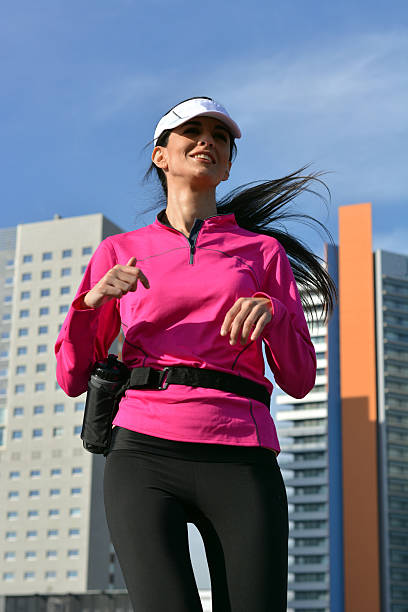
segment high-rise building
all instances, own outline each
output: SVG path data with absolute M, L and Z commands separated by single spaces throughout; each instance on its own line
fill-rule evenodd
M 284 394 L 278 397 L 277 428 L 282 450 L 279 460 L 288 493 L 290 531 L 289 536 L 288 612 L 353 612 L 357 610 L 375 612 L 406 612 L 408 608 L 408 345 L 408 256 L 380 251 L 372 252 L 371 204 L 360 204 L 339 208 L 339 246 L 326 246 L 327 267 L 338 287 L 339 303 L 328 324 L 312 324 L 309 312 L 310 329 L 317 355 L 317 376 L 315 388 L 303 399 L 297 401 Z
M 103 457 L 90 454 L 83 449 L 79 439 L 84 407 L 84 396 L 69 399 L 55 381 L 54 343 L 91 254 L 104 237 L 123 231 L 100 214 L 94 214 L 21 225 L 0 231 L 0 332 L 0 594 L 43 592 L 84 592 L 90 589 L 123 588 L 124 584 L 108 535 L 103 503 L 102 486 Z

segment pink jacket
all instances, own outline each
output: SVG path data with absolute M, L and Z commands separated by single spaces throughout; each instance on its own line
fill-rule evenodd
M 129 367 L 148 366 L 158 369 L 175 364 L 214 369 L 237 374 L 263 384 L 271 393 L 273 385 L 264 375 L 265 371 L 261 339 L 230 345 L 229 334 L 221 337 L 220 330 L 226 313 L 240 297 L 265 296 L 271 300 L 273 316 L 263 331 L 267 359 L 278 385 L 291 396 L 301 399 L 314 387 L 316 372 L 316 358 L 291 268 L 284 249 L 276 239 L 238 227 L 234 214 L 218 215 L 203 220 L 196 219 L 189 238 L 167 224 L 162 210 L 151 225 L 129 232 L 111 236 L 102 241 L 92 257 L 56 342 L 57 380 L 68 396 L 78 396 L 87 390 L 87 383 L 94 361 L 105 358 L 122 325 L 124 336 L 122 359 Z M 154 436 L 181 441 L 269 447 L 281 452 L 272 415 L 263 403 L 220 390 L 171 385 L 166 390 L 129 390 L 121 401 L 113 424 Z M 97 309 L 80 309 L 81 297 L 93 287 L 114 264 L 125 265 L 133 255 L 138 259 L 136 265 L 142 269 L 150 284 L 148 290 L 139 282 L 136 291 L 129 293 L 119 300 L 114 299 Z

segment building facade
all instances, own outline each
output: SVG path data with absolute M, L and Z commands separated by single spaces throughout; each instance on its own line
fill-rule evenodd
M 408 256 L 372 250 L 371 204 L 361 204 L 339 208 L 339 246 L 326 246 L 327 267 L 338 288 L 339 303 L 328 324 L 312 324 L 311 314 L 306 312 L 317 356 L 317 386 L 304 398 L 298 401 L 284 394 L 278 397 L 277 428 L 282 450 L 279 461 L 287 488 L 289 508 L 289 565 L 288 610 L 295 612 L 353 612 L 358 609 L 373 612 L 404 612 L 408 609 L 408 287 Z
M 80 438 L 85 396 L 69 399 L 56 383 L 54 345 L 58 333 L 90 257 L 102 238 L 123 231 L 100 214 L 96 214 L 21 225 L 0 232 L 1 313 L 0 370 L 0 595 L 13 594 L 59 592 L 82 592 L 92 589 L 124 588 L 123 582 L 107 531 L 102 492 L 103 457 L 91 454 L 83 450 Z

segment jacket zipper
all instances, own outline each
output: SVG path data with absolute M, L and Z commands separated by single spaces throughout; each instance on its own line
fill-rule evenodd
M 179 233 L 183 236 L 188 240 L 190 246 L 190 250 L 189 263 L 192 264 L 194 263 L 194 255 L 196 251 L 196 244 L 199 233 L 205 221 L 201 219 L 195 219 L 194 223 L 190 232 L 189 238 L 182 232 L 170 226 L 165 226 Z

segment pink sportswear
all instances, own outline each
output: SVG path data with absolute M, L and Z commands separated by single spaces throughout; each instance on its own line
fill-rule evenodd
M 240 228 L 233 213 L 212 216 L 204 220 L 196 219 L 189 238 L 168 224 L 165 211 L 161 211 L 152 224 L 130 232 L 114 235 L 103 240 L 93 255 L 60 332 L 55 346 L 58 383 L 69 396 L 75 397 L 85 392 L 94 361 L 105 358 L 112 343 L 122 327 L 124 338 L 122 360 L 128 367 L 149 366 L 158 369 L 176 364 L 224 371 L 245 377 L 262 384 L 272 393 L 273 384 L 266 378 L 262 346 L 263 339 L 268 362 L 279 387 L 294 398 L 302 398 L 314 387 L 316 372 L 316 358 L 290 264 L 283 247 L 275 238 Z M 113 424 L 138 432 L 171 440 L 249 446 L 263 446 L 281 452 L 275 425 L 268 408 L 261 402 L 219 390 L 170 384 L 166 390 L 128 390 L 122 399 Z M 229 345 L 229 334 L 221 337 L 220 330 L 226 314 L 239 297 L 269 297 L 272 307 L 272 320 L 263 328 L 262 339 Z M 116 264 L 126 265 L 132 255 L 149 281 L 149 290 L 138 281 L 137 289 L 96 309 L 81 309 L 81 298 Z

